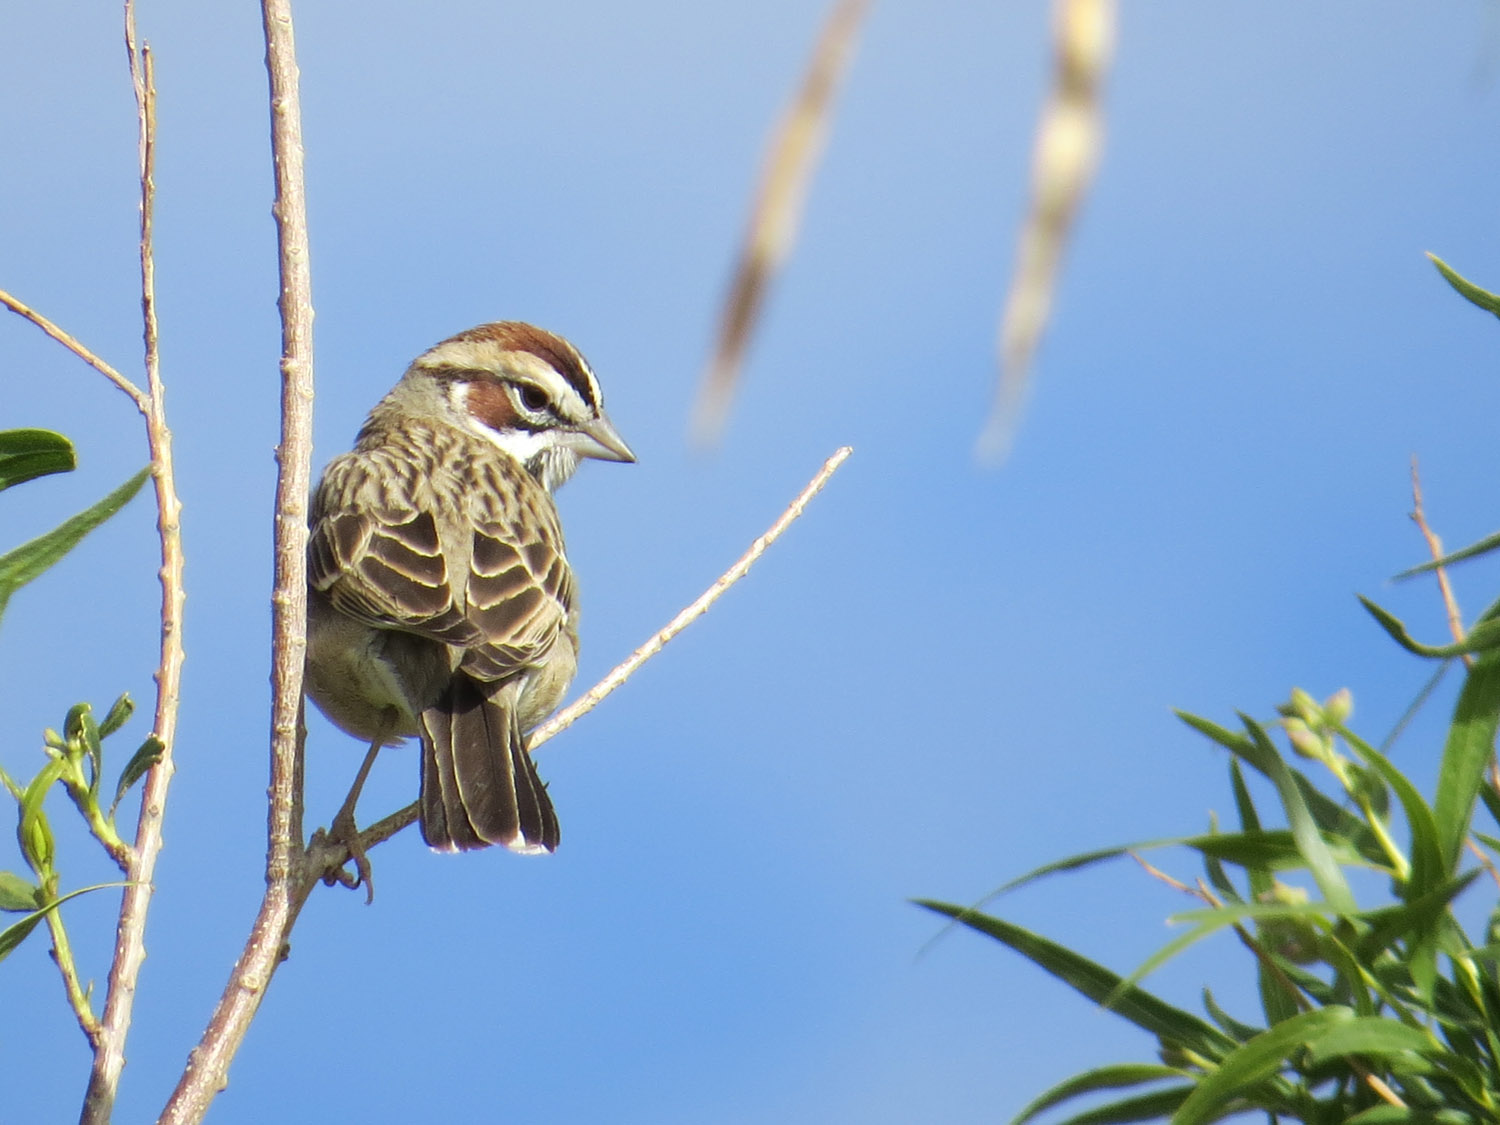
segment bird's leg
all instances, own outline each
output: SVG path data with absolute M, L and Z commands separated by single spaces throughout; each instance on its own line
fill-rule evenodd
M 388 711 L 369 748 L 345 800 L 331 822 L 328 838 L 346 846 L 355 865 L 355 874 L 352 881 L 346 881 L 346 873 L 340 871 L 338 881 L 352 889 L 364 885 L 367 891 L 367 904 L 373 902 L 373 884 L 371 867 L 366 851 L 361 843 L 355 817 L 355 808 L 369 773 L 395 721 L 395 713 Z

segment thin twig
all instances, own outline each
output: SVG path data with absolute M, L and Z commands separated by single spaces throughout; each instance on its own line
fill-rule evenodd
M 536 728 L 529 737 L 528 748 L 534 750 L 580 718 L 621 685 L 644 663 L 711 607 L 730 587 L 744 576 L 767 549 L 803 512 L 808 504 L 852 453 L 852 447 L 844 446 L 834 453 L 770 528 L 752 543 L 744 555 L 708 589 L 585 694 Z
M 1465 842 L 1468 848 L 1472 852 L 1494 881 L 1500 887 L 1500 871 L 1489 857 L 1473 838 L 1468 838 Z
M 1440 538 L 1432 530 L 1426 521 L 1417 459 L 1414 455 L 1411 460 L 1411 483 L 1413 499 L 1413 510 L 1410 517 L 1419 529 L 1434 560 L 1441 559 L 1444 553 Z M 1437 566 L 1434 570 L 1446 611 L 1450 631 L 1455 643 L 1463 643 L 1466 636 L 1462 621 L 1462 617 L 1445 568 Z M 1467 668 L 1473 668 L 1474 654 L 1465 653 L 1462 658 Z
M 868 0 L 836 0 L 796 97 L 782 121 L 770 146 L 735 273 L 724 305 L 714 355 L 702 377 L 690 432 L 699 444 L 712 444 L 722 432 L 747 347 L 772 279 L 791 250 L 812 175 L 824 147 L 835 94 L 848 67 L 856 33 L 868 6 Z
M 1033 160 L 1031 205 L 1020 238 L 999 334 L 999 373 L 993 405 L 978 444 L 979 457 L 996 462 L 1007 452 L 1039 342 L 1048 322 L 1063 251 L 1100 157 L 1103 133 L 1101 99 L 1103 80 L 1113 50 L 1114 0 L 1057 0 L 1055 11 L 1056 57 L 1052 90 L 1039 122 Z
M 278 452 L 274 561 L 270 798 L 265 896 L 246 943 L 207 1028 L 159 1120 L 164 1125 L 201 1121 L 216 1093 L 227 1083 L 227 1071 L 281 958 L 286 938 L 311 887 L 295 877 L 295 844 L 300 829 L 292 823 L 299 808 L 297 750 L 305 648 L 307 504 L 310 489 L 312 380 L 312 307 L 298 79 L 290 0 L 262 0 L 270 99 L 272 150 L 276 181 L 275 215 L 280 253 L 282 344 L 282 431 Z
M 93 1010 L 88 991 L 83 987 L 78 976 L 70 945 L 59 909 L 47 911 L 46 920 L 52 942 L 51 956 L 62 977 L 68 1002 L 73 1011 L 81 1029 L 93 1048 L 97 1051 L 100 1031 L 99 1021 Z
M 104 376 L 131 399 L 136 408 L 145 416 L 149 411 L 147 395 L 125 376 L 48 318 L 37 312 L 6 291 L 0 289 L 0 304 L 30 322 Z
M 140 190 L 140 258 L 144 362 L 148 391 L 143 409 L 154 475 L 161 554 L 161 636 L 153 733 L 163 748 L 161 757 L 144 778 L 136 836 L 121 906 L 102 1022 L 81 1118 L 82 1125 L 109 1121 L 125 1059 L 124 1048 L 132 1017 L 137 982 L 145 956 L 144 933 L 152 895 L 155 865 L 162 846 L 162 823 L 171 776 L 184 653 L 182 641 L 184 557 L 180 533 L 181 505 L 176 489 L 171 434 L 167 424 L 160 367 L 154 279 L 154 238 L 156 112 L 153 62 L 149 46 L 138 47 L 133 4 L 125 0 L 125 39 L 137 104 Z
M 1210 895 L 1206 896 L 1202 891 L 1178 880 L 1151 864 L 1136 852 L 1130 850 L 1127 854 L 1152 877 L 1165 884 L 1173 889 L 1198 899 L 1212 906 L 1216 905 L 1217 899 Z
M 647 661 L 704 613 L 734 584 L 747 574 L 753 565 L 799 516 L 853 452 L 847 445 L 834 453 L 764 534 L 755 539 L 743 555 L 702 594 L 583 695 L 536 728 L 528 739 L 528 750 L 532 752 L 586 714 L 633 675 Z M 359 843 L 367 851 L 415 822 L 419 806 L 414 803 L 370 825 L 359 835 Z M 337 870 L 350 858 L 349 851 L 331 840 L 312 863 L 320 872 Z

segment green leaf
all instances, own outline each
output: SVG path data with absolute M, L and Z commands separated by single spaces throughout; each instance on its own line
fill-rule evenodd
M 1500 296 L 1483 289 L 1462 277 L 1441 259 L 1430 253 L 1426 254 L 1448 283 L 1467 300 L 1478 307 L 1500 317 Z
M 1446 878 L 1456 871 L 1485 769 L 1494 747 L 1496 730 L 1500 723 L 1500 655 L 1488 654 L 1478 660 L 1469 674 L 1458 701 L 1445 745 L 1433 807 L 1433 817 L 1443 863 L 1442 872 Z
M 0 930 L 0 961 L 4 960 L 36 927 L 48 914 L 70 900 L 84 894 L 103 889 L 127 886 L 126 882 L 115 882 L 96 885 L 79 889 L 62 896 L 3 930 Z
M 1397 581 L 1404 580 L 1480 556 L 1500 548 L 1500 532 L 1496 532 L 1468 546 L 1401 572 L 1394 576 Z
M 1174 1068 L 1155 1064 L 1118 1064 L 1097 1068 L 1072 1077 L 1054 1086 L 1027 1105 L 1012 1121 L 1012 1125 L 1022 1125 L 1046 1110 L 1074 1097 L 1099 1090 L 1127 1088 L 1170 1078 L 1183 1078 L 1184 1072 Z
M 1274 1025 L 1294 1016 L 1299 1011 L 1296 999 L 1289 993 L 1283 982 L 1283 973 L 1290 977 L 1283 959 L 1273 952 L 1266 953 L 1281 972 L 1281 974 L 1257 957 L 1257 991 L 1268 1023 Z
M 0 911 L 15 912 L 27 912 L 34 911 L 38 905 L 36 896 L 39 889 L 35 884 L 12 872 L 0 871 Z
M 1405 1108 L 1386 1105 L 1379 1105 L 1361 1112 L 1347 1119 L 1344 1125 L 1477 1125 L 1477 1121 L 1472 1115 L 1456 1110 L 1441 1110 L 1437 1111 Z
M 1209 989 L 1205 988 L 1201 993 L 1205 1009 L 1220 1028 L 1240 1042 L 1246 1041 L 1265 1030 L 1242 1022 L 1236 1019 L 1218 1005 Z
M 1261 823 L 1237 759 L 1232 757 L 1229 762 L 1231 783 L 1242 830 L 1246 832 L 1257 832 L 1261 830 Z
M 44 429 L 12 429 L 0 431 L 0 490 L 46 475 L 70 471 L 76 468 L 76 456 L 72 444 L 62 435 Z
M 1411 637 L 1403 622 L 1369 599 L 1357 594 L 1361 603 L 1398 645 L 1416 655 L 1434 659 L 1447 659 L 1467 654 L 1480 653 L 1500 646 L 1500 620 L 1492 619 L 1478 621 L 1461 642 L 1437 646 L 1422 644 Z
M 1363 918 L 1371 927 L 1355 944 L 1356 953 L 1362 963 L 1369 964 L 1399 941 L 1415 942 L 1436 937 L 1440 922 L 1445 918 L 1449 904 L 1473 883 L 1481 872 L 1477 868 L 1455 879 L 1440 884 L 1408 902 L 1368 912 Z
M 1173 713 L 1187 725 L 1240 757 L 1253 753 L 1253 748 L 1247 739 L 1235 732 L 1230 731 L 1207 719 L 1176 709 Z
M 1239 1047 L 1203 1078 L 1171 1118 L 1171 1125 L 1206 1125 L 1217 1118 L 1223 1109 L 1236 1099 L 1247 1096 L 1253 1089 L 1280 1072 L 1288 1056 L 1302 1047 L 1313 1046 L 1329 1031 L 1357 1017 L 1348 1007 L 1333 1006 L 1303 1013 L 1282 1022 Z
M 121 774 L 109 812 L 110 819 L 127 791 L 153 767 L 162 760 L 166 747 L 156 735 L 152 734 L 148 736 L 127 763 Z
M 1266 774 L 1276 787 L 1283 804 L 1291 831 L 1313 877 L 1330 908 L 1338 914 L 1351 914 L 1357 911 L 1355 900 L 1339 866 L 1325 841 L 1291 770 L 1281 758 L 1260 726 L 1248 716 L 1240 715 L 1241 720 L 1263 761 L 1263 766 L 1248 758 L 1248 762 Z
M 1111 1008 L 1119 1015 L 1156 1036 L 1180 1043 L 1206 1058 L 1217 1059 L 1235 1047 L 1234 1040 L 1201 1019 L 1171 1005 L 1143 989 L 1132 986 L 1122 987 L 1121 976 L 1062 946 L 1011 923 L 960 906 L 928 900 L 916 900 L 916 904 L 953 919 L 1009 947 L 1098 1004 L 1118 992 Z
M 152 473 L 148 466 L 96 504 L 45 534 L 0 556 L 0 612 L 15 591 L 44 572 L 62 558 L 90 532 L 116 513 L 136 494 Z
M 18 840 L 24 857 L 37 874 L 44 877 L 51 871 L 55 852 L 55 842 L 42 805 L 47 793 L 66 768 L 66 763 L 60 759 L 51 759 L 39 772 L 26 789 L 20 801 L 21 813 L 17 831 Z
M 1258 723 L 1245 714 L 1239 716 L 1249 737 L 1238 735 L 1202 718 L 1178 710 L 1179 718 L 1223 747 L 1265 776 L 1276 786 L 1298 848 L 1329 907 L 1338 914 L 1351 914 L 1357 911 L 1355 901 L 1341 870 L 1324 840 L 1305 794 L 1314 791 L 1301 775 L 1287 766 Z
M 1177 842 L 1210 858 L 1232 863 L 1252 871 L 1258 870 L 1265 872 L 1307 867 L 1306 860 L 1293 833 L 1285 829 L 1259 832 L 1230 833 L 1187 838 Z M 1332 854 L 1342 863 L 1359 866 L 1377 866 L 1384 869 L 1386 864 L 1371 865 L 1365 857 L 1342 837 L 1324 834 L 1323 839 Z
M 995 899 L 1049 875 L 1082 869 L 1089 866 L 1135 852 L 1177 845 L 1183 842 L 1182 837 L 1149 840 L 1082 853 L 1043 865 L 1007 882 L 989 893 L 971 907 L 976 910 Z
M 1118 1125 L 1122 1123 L 1161 1120 L 1183 1103 L 1193 1088 L 1189 1086 L 1179 1086 L 1100 1106 L 1066 1119 L 1057 1125 Z
M 36 927 L 46 916 L 46 909 L 35 912 L 6 928 L 0 931 L 0 961 L 4 960 Z M 50 906 L 47 910 L 54 909 Z
M 1422 895 L 1443 881 L 1445 875 L 1441 845 L 1432 811 L 1413 784 L 1385 756 L 1341 725 L 1338 732 L 1367 765 L 1375 770 L 1397 795 L 1406 817 L 1411 836 L 1410 853 L 1411 872 L 1403 892 L 1408 899 Z
M 65 720 L 64 731 L 66 739 L 72 744 L 81 745 L 91 761 L 91 776 L 90 791 L 96 794 L 102 771 L 102 745 L 98 724 L 93 717 L 91 704 L 79 703 L 70 708 Z
M 122 727 L 133 715 L 135 708 L 133 701 L 128 693 L 123 693 L 112 705 L 107 713 L 105 718 L 99 725 L 99 734 L 101 738 L 110 736 Z
M 1315 1066 L 1331 1059 L 1351 1055 L 1386 1056 L 1408 1052 L 1426 1056 L 1446 1050 L 1427 1031 L 1391 1020 L 1375 1017 L 1357 1017 L 1332 1028 L 1318 1038 L 1309 1051 L 1308 1066 Z

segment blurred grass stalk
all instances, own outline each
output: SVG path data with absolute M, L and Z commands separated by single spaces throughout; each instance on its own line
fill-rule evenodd
M 759 318 L 769 284 L 792 248 L 811 178 L 825 144 L 835 96 L 848 67 L 857 32 L 869 5 L 869 0 L 836 0 L 805 74 L 799 92 L 786 113 L 770 145 L 748 227 L 723 311 L 714 354 L 702 377 L 690 428 L 691 437 L 701 448 L 716 444 L 722 434 L 751 335 Z
M 1024 399 L 1035 354 L 1048 321 L 1063 251 L 1101 155 L 1103 135 L 1101 90 L 1114 45 L 1115 7 L 1113 0 L 1058 0 L 1055 9 L 1056 60 L 1052 90 L 1039 120 L 1033 165 L 1033 191 L 1030 208 L 1019 236 L 1016 259 L 999 331 L 997 387 L 991 410 L 977 444 L 976 454 L 984 463 L 998 463 L 1008 454 Z

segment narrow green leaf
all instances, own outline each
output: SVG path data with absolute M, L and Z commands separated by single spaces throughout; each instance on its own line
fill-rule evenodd
M 1435 255 L 1430 253 L 1426 254 L 1450 286 L 1467 300 L 1478 307 L 1500 317 L 1500 297 L 1468 281 Z
M 1183 1071 L 1156 1064 L 1118 1064 L 1097 1068 L 1072 1077 L 1054 1086 L 1027 1105 L 1012 1121 L 1012 1125 L 1022 1125 L 1053 1106 L 1080 1095 L 1106 1089 L 1119 1089 L 1185 1076 Z
M 90 532 L 121 509 L 139 490 L 152 473 L 148 466 L 100 501 L 47 533 L 0 556 L 0 613 L 14 591 L 38 576 L 62 558 Z
M 1500 548 L 1500 531 L 1485 537 L 1475 543 L 1435 559 L 1401 572 L 1394 576 L 1397 582 L 1482 555 Z
M 1500 726 L 1500 654 L 1488 654 L 1478 660 L 1470 671 L 1457 703 L 1445 746 L 1433 808 L 1433 818 L 1442 856 L 1444 876 L 1450 876 L 1456 871 L 1486 765 L 1493 751 L 1497 726 Z
M 1301 1048 L 1315 1043 L 1330 1030 L 1357 1017 L 1348 1007 L 1334 1006 L 1303 1013 L 1284 1021 L 1239 1047 L 1224 1059 L 1214 1071 L 1207 1073 L 1171 1118 L 1171 1125 L 1204 1125 L 1216 1119 L 1224 1108 L 1236 1099 L 1246 1095 L 1263 1082 L 1279 1073 L 1289 1055 Z
M 1315 1066 L 1331 1059 L 1351 1055 L 1386 1056 L 1408 1052 L 1426 1056 L 1447 1050 L 1426 1031 L 1391 1020 L 1377 1017 L 1357 1017 L 1325 1031 L 1310 1047 L 1308 1065 Z
M 1357 594 L 1361 603 L 1398 645 L 1416 655 L 1436 659 L 1448 659 L 1462 655 L 1487 651 L 1500 645 L 1500 621 L 1493 619 L 1479 621 L 1468 633 L 1463 641 L 1437 646 L 1423 644 L 1411 637 L 1403 622 L 1369 599 Z
M 1278 754 L 1260 726 L 1243 713 L 1240 717 L 1250 738 L 1265 763 L 1261 768 L 1276 786 L 1282 801 L 1292 833 L 1313 877 L 1330 908 L 1338 914 L 1351 914 L 1357 911 L 1355 900 L 1339 866 L 1326 843 L 1290 770 Z
M 1268 1024 L 1276 1025 L 1297 1014 L 1299 1008 L 1296 1000 L 1284 985 L 1282 976 L 1257 957 L 1257 987 L 1263 1010 Z M 1272 951 L 1266 955 L 1273 959 L 1277 967 L 1286 973 L 1286 966 L 1283 959 Z
M 12 951 L 20 945 L 46 916 L 46 909 L 33 913 L 0 931 L 0 961 L 4 960 Z
M 1411 835 L 1410 854 L 1411 872 L 1404 891 L 1405 897 L 1412 898 L 1422 895 L 1443 881 L 1445 875 L 1441 845 L 1432 811 L 1414 785 L 1385 756 L 1341 725 L 1338 732 L 1367 765 L 1377 771 L 1396 794 L 1405 814 Z
M 1479 795 L 1491 816 L 1500 826 L 1500 797 L 1489 785 L 1481 785 Z M 1500 843 L 1493 843 L 1488 845 L 1494 850 L 1500 851 Z M 1475 834 L 1485 838 L 1477 832 Z
M 0 930 L 0 961 L 4 960 L 36 927 L 51 911 L 55 910 L 68 901 L 81 895 L 104 889 L 127 886 L 126 882 L 114 882 L 95 885 L 79 889 L 62 896 L 3 930 Z
M 1344 1125 L 1479 1125 L 1478 1120 L 1472 1115 L 1456 1110 L 1436 1110 L 1415 1109 L 1384 1105 L 1379 1105 L 1363 1111 L 1347 1119 Z
M 123 693 L 111 706 L 104 719 L 99 725 L 99 737 L 107 737 L 119 730 L 133 715 L 135 708 L 133 701 L 128 693 Z
M 1123 978 L 1113 991 L 1101 1002 L 1103 1007 L 1117 1011 L 1121 998 L 1164 964 L 1186 949 L 1232 924 L 1234 919 L 1209 910 L 1209 916 L 1192 929 L 1173 938 L 1148 957 L 1127 977 Z
M 1408 902 L 1368 912 L 1364 917 L 1370 928 L 1356 943 L 1355 952 L 1361 963 L 1368 964 L 1402 940 L 1412 943 L 1436 936 L 1439 925 L 1443 920 L 1452 901 L 1472 884 L 1481 872 L 1477 869 L 1459 877 L 1440 884 Z
M 1221 861 L 1214 856 L 1204 855 L 1203 860 L 1206 875 L 1210 884 L 1224 900 L 1237 903 L 1245 901 L 1239 889 L 1230 879 Z
M 1206 719 L 1181 710 L 1174 710 L 1175 716 L 1192 728 L 1230 751 L 1240 758 L 1254 753 L 1254 749 L 1244 737 Z
M 1066 1119 L 1057 1125 L 1121 1125 L 1132 1122 L 1160 1120 L 1180 1106 L 1194 1088 L 1190 1086 L 1179 1086 L 1123 1100 L 1094 1108 Z
M 955 905 L 928 900 L 915 900 L 917 905 L 953 919 L 1009 947 L 1098 1004 L 1119 990 L 1111 1010 L 1154 1035 L 1179 1042 L 1206 1058 L 1217 1059 L 1236 1046 L 1233 1040 L 1206 1022 L 1137 987 L 1120 988 L 1122 981 L 1119 975 L 1062 946 L 1011 923 Z
M 98 725 L 92 714 L 92 706 L 87 703 L 74 704 L 67 714 L 64 729 L 65 736 L 71 742 L 82 746 L 91 763 L 91 778 L 90 791 L 96 794 L 102 771 L 102 744 Z
M 0 911 L 13 912 L 33 912 L 38 906 L 36 895 L 39 888 L 35 884 L 12 872 L 0 871 Z
M 1266 1029 L 1250 1025 L 1236 1019 L 1218 1005 L 1209 989 L 1205 988 L 1201 993 L 1205 1009 L 1220 1028 L 1240 1042 L 1247 1041 Z
M 1245 781 L 1237 758 L 1231 758 L 1229 764 L 1231 783 L 1237 810 L 1242 830 L 1246 832 L 1257 832 L 1261 830 L 1261 822 Z
M 76 456 L 71 442 L 60 434 L 41 429 L 0 430 L 0 490 L 46 475 L 70 471 L 76 468 Z
M 1274 871 L 1306 867 L 1307 863 L 1294 834 L 1286 829 L 1258 832 L 1232 833 L 1187 838 L 1178 842 L 1182 846 L 1195 850 L 1208 857 L 1235 864 L 1248 870 Z M 1386 868 L 1386 863 L 1371 864 L 1366 857 L 1352 847 L 1341 837 L 1324 834 L 1323 839 L 1329 850 L 1339 862 L 1355 866 Z
M 111 818 L 127 791 L 161 760 L 166 747 L 156 735 L 152 734 L 148 736 L 127 763 L 121 774 L 109 812 Z
M 28 786 L 20 801 L 21 813 L 17 831 L 19 845 L 29 865 L 40 875 L 51 871 L 55 850 L 55 842 L 42 805 L 47 793 L 66 767 L 61 759 L 51 759 L 39 772 Z

